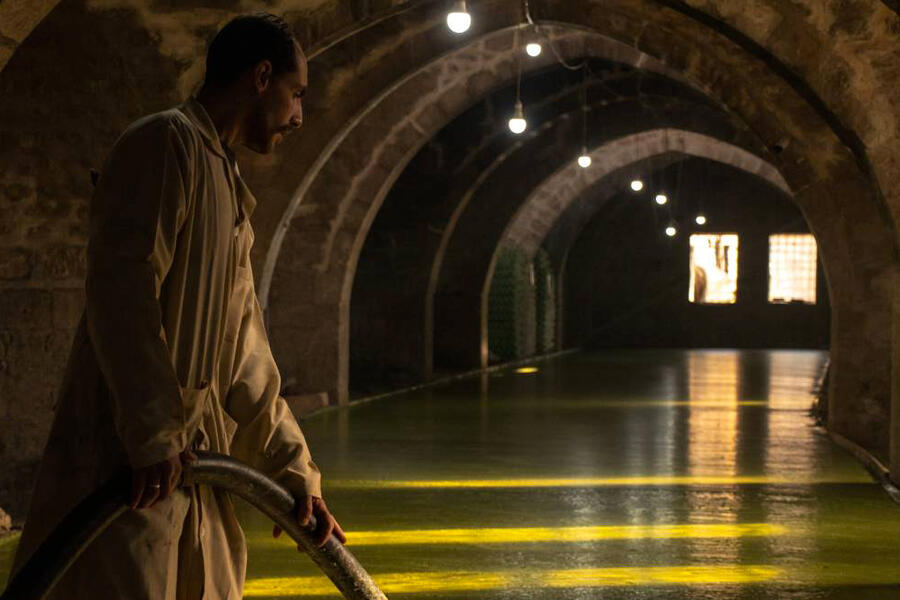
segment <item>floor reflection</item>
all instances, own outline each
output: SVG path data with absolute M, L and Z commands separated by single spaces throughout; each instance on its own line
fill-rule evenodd
M 595 598 L 828 600 L 900 597 L 900 511 L 857 463 L 814 428 L 807 412 L 812 400 L 810 391 L 826 357 L 822 352 L 657 351 L 584 353 L 538 363 L 536 372 L 506 371 L 314 416 L 302 424 L 324 474 L 328 502 L 347 530 L 351 549 L 392 597 L 549 600 Z M 241 511 L 250 547 L 247 598 L 336 598 L 328 581 L 284 539 L 273 540 L 264 520 L 245 507 Z

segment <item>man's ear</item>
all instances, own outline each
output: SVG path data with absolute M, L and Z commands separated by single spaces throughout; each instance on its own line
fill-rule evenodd
M 273 69 L 272 63 L 268 60 L 262 60 L 253 68 L 253 77 L 254 83 L 257 93 L 260 93 L 264 91 L 268 88 L 272 81 Z

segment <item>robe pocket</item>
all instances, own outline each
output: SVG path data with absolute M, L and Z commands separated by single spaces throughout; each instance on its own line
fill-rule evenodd
M 196 449 L 208 449 L 208 441 L 201 427 L 204 412 L 209 399 L 210 387 L 207 383 L 204 387 L 196 388 L 181 388 L 185 430 L 189 447 Z
M 230 445 L 238 426 L 237 422 L 224 410 L 222 410 L 222 417 L 225 434 L 227 442 L 227 448 L 230 448 Z

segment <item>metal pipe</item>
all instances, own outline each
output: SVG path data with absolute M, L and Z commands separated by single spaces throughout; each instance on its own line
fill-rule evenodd
M 296 500 L 288 491 L 259 472 L 230 457 L 208 452 L 197 452 L 197 460 L 184 465 L 182 485 L 204 484 L 223 489 L 244 499 L 265 514 L 302 547 L 348 600 L 388 600 L 349 550 L 332 535 L 321 548 L 314 542 L 315 518 L 311 518 L 307 527 L 301 527 L 296 520 Z M 70 512 L 11 580 L 0 600 L 42 600 L 88 545 L 111 523 L 126 510 L 131 474 L 126 469 L 88 496 Z

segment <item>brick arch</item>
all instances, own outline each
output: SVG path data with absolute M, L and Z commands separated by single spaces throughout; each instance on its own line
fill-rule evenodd
M 671 153 L 678 153 L 728 164 L 765 180 L 787 194 L 792 195 L 790 188 L 779 171 L 770 163 L 740 147 L 701 133 L 675 129 L 654 129 L 618 139 L 591 150 L 592 166 L 585 170 L 571 163 L 546 180 L 531 193 L 507 227 L 499 246 L 516 246 L 532 257 L 559 217 L 575 199 L 580 198 L 587 188 L 616 171 L 653 157 Z

